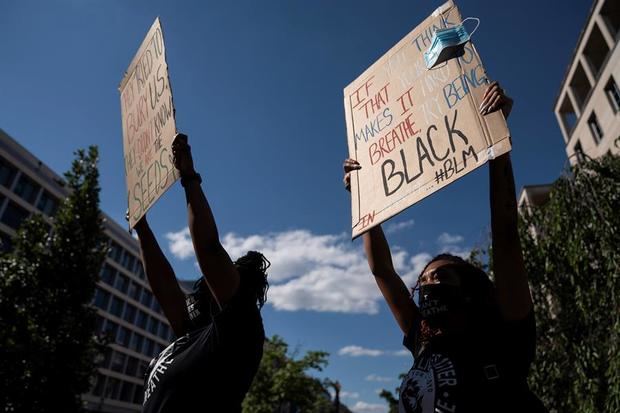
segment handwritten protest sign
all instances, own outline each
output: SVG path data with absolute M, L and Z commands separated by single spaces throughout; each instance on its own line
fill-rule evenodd
M 121 103 L 125 171 L 128 194 L 129 216 L 129 224 L 131 228 L 178 178 L 178 171 L 173 167 L 171 147 L 176 131 L 172 93 L 169 80 L 162 29 L 159 19 L 155 20 L 131 63 L 119 87 Z
M 452 27 L 461 23 L 462 19 L 458 9 L 452 1 L 448 1 L 399 42 L 344 90 L 344 101 L 350 157 L 359 161 L 363 168 L 352 175 L 351 187 L 352 213 L 352 236 L 355 237 L 386 220 L 492 159 L 511 150 L 509 133 L 504 117 L 499 111 L 481 117 L 478 110 L 488 79 L 480 58 L 473 44 L 469 40 L 458 55 L 430 69 L 425 66 L 424 52 L 428 50 L 435 30 Z

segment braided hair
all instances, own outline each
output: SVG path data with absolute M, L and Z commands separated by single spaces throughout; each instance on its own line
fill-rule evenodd
M 257 304 L 259 308 L 262 308 L 267 299 L 267 291 L 269 287 L 267 279 L 267 270 L 271 264 L 262 253 L 255 251 L 249 251 L 248 253 L 238 259 L 234 262 L 243 281 L 248 287 L 251 292 L 255 295 Z

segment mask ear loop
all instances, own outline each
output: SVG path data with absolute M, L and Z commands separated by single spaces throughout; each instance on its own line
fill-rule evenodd
M 475 20 L 477 23 L 475 28 L 469 33 L 469 37 L 471 38 L 476 30 L 477 30 L 480 24 L 480 19 L 475 17 L 467 17 L 461 21 L 461 26 L 462 24 L 464 28 L 464 23 L 469 20 Z

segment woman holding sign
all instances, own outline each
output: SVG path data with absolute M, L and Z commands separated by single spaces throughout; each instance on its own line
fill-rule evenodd
M 175 166 L 181 174 L 181 183 L 185 190 L 190 232 L 198 263 L 203 275 L 196 283 L 194 292 L 186 297 L 179 287 L 174 273 L 157 242 L 145 217 L 136 224 L 146 274 L 155 295 L 178 338 L 150 363 L 145 375 L 143 412 L 178 412 L 193 411 L 240 412 L 243 399 L 257 371 L 262 355 L 264 333 L 260 310 L 266 299 L 268 261 L 259 252 L 251 252 L 233 262 L 219 241 L 218 232 L 212 212 L 200 185 L 202 177 L 195 171 L 187 136 L 178 134 L 172 146 Z
M 508 153 L 489 162 L 491 200 L 492 246 L 495 283 L 491 282 L 486 273 L 457 256 L 442 254 L 432 259 L 421 272 L 411 294 L 394 268 L 388 244 L 380 225 L 363 234 L 364 246 L 370 268 L 384 297 L 404 335 L 404 345 L 414 355 L 414 364 L 402 383 L 400 390 L 399 413 L 464 412 L 546 412 L 544 406 L 528 388 L 526 379 L 535 351 L 535 328 L 532 302 L 517 230 L 517 206 L 511 161 Z M 513 102 L 496 83 L 492 83 L 485 92 L 479 112 L 483 115 L 499 109 L 508 117 Z M 356 161 L 348 158 L 344 163 L 345 187 L 350 189 L 350 173 L 363 167 Z M 415 292 L 419 298 L 418 306 L 414 301 Z

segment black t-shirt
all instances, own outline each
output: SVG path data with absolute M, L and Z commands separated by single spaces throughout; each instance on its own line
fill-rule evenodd
M 152 360 L 145 375 L 143 413 L 168 412 L 240 412 L 243 399 L 251 384 L 262 357 L 264 334 L 261 316 L 256 304 L 256 298 L 245 289 L 242 282 L 237 293 L 222 310 L 213 316 L 211 322 L 179 338 Z
M 504 322 L 488 335 L 469 338 L 463 335 L 437 336 L 423 346 L 417 344 L 417 334 L 420 330 L 420 319 L 415 322 L 411 332 L 405 336 L 403 344 L 411 351 L 414 357 L 414 364 L 401 384 L 399 406 L 399 413 L 523 412 L 535 413 L 548 411 L 529 389 L 526 380 L 530 364 L 533 360 L 535 349 L 535 325 L 532 312 L 524 320 Z

